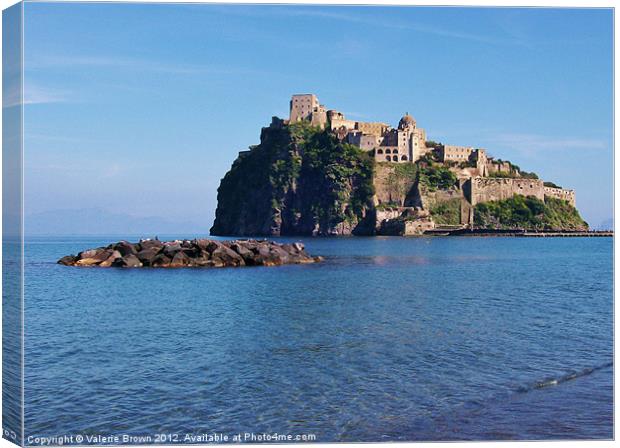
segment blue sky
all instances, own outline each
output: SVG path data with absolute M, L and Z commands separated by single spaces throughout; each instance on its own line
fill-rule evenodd
M 260 128 L 269 124 L 272 115 L 287 117 L 290 94 L 315 92 L 323 104 L 356 119 L 396 123 L 406 111 L 412 114 L 431 140 L 486 148 L 495 157 L 509 160 L 563 186 L 576 189 L 578 208 L 592 226 L 612 217 L 613 195 L 612 63 L 612 13 L 610 9 L 538 9 L 207 5 L 27 3 L 25 9 L 25 213 L 48 215 L 58 210 L 97 210 L 136 217 L 161 217 L 193 231 L 206 233 L 213 221 L 218 183 L 240 151 L 259 141 Z

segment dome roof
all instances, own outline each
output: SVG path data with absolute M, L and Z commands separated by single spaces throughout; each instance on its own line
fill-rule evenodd
M 407 112 L 400 120 L 398 125 L 399 129 L 403 129 L 403 128 L 411 126 L 411 125 L 415 127 L 416 123 L 415 119 L 410 115 Z

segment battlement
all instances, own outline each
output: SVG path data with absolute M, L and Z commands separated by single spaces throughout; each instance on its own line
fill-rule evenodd
M 513 197 L 514 195 L 533 196 L 544 201 L 544 188 L 543 181 L 538 179 L 506 178 L 475 177 L 471 179 L 470 203 L 473 205 L 483 202 L 504 200 Z

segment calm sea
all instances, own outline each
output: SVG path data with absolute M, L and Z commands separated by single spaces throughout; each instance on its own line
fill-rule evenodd
M 325 262 L 314 265 L 212 269 L 131 270 L 63 267 L 54 263 L 61 256 L 120 240 L 116 237 L 40 238 L 27 240 L 25 320 L 26 324 L 25 417 L 26 436 L 94 435 L 109 436 L 163 434 L 181 444 L 187 434 L 251 434 L 310 435 L 320 442 L 339 441 L 555 439 L 609 439 L 613 437 L 613 355 L 612 238 L 352 238 L 303 240 L 311 255 L 324 255 Z

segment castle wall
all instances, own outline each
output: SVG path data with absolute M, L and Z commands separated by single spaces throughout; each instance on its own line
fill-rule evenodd
M 356 122 L 356 128 L 365 134 L 370 134 L 378 136 L 382 136 L 386 132 L 389 127 L 390 126 L 384 123 L 374 122 Z
M 364 134 L 360 131 L 350 131 L 347 136 L 347 142 L 354 145 L 358 146 L 361 150 L 369 151 L 374 149 L 381 144 L 382 138 L 376 135 L 370 135 Z
M 324 107 L 323 106 L 319 106 L 316 110 L 311 113 L 311 118 L 310 120 L 312 125 L 320 127 L 322 129 L 324 129 L 327 122 L 327 114 Z
M 488 178 L 476 177 L 471 180 L 471 193 L 470 201 L 472 205 L 483 202 L 502 200 L 508 199 L 518 194 L 525 196 L 534 196 L 544 201 L 544 190 L 543 181 L 538 179 L 500 178 Z
M 498 172 L 503 172 L 510 173 L 512 169 L 512 168 L 509 162 L 508 162 L 489 161 L 491 162 L 487 164 L 488 168 L 488 173 L 491 174 Z
M 472 147 L 459 146 L 451 145 L 444 145 L 440 150 L 440 160 L 443 162 L 450 161 L 465 162 L 469 160 L 471 155 L 476 150 Z
M 331 120 L 331 130 L 337 129 L 344 126 L 346 129 L 351 130 L 355 129 L 356 123 L 356 121 L 344 119 L 345 118 L 332 117 Z
M 574 208 L 576 204 L 575 199 L 575 194 L 574 190 L 571 190 L 559 188 L 548 187 L 544 186 L 544 195 L 550 197 L 555 197 L 553 198 L 564 200 L 570 203 Z

